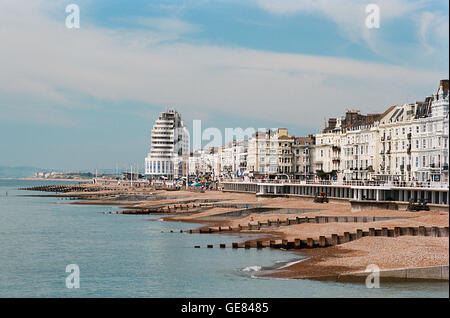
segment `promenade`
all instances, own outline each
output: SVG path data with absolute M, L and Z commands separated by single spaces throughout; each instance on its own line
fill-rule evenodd
M 356 207 L 357 205 L 382 204 L 390 203 L 401 207 L 405 206 L 411 199 L 415 202 L 425 200 L 432 207 L 440 208 L 449 205 L 449 189 L 448 184 L 435 182 L 436 183 L 421 183 L 391 182 L 351 181 L 345 182 L 323 181 L 287 181 L 265 180 L 256 180 L 254 181 L 222 181 L 223 191 L 227 191 L 249 193 L 254 193 L 258 196 L 297 196 L 312 197 L 321 192 L 325 192 L 330 199 L 338 199 L 350 201 Z

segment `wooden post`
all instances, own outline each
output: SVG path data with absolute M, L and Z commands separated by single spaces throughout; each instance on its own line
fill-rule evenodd
M 357 240 L 358 239 L 363 237 L 363 233 L 362 229 L 357 229 L 356 236 Z
M 438 227 L 433 226 L 431 229 L 431 236 L 434 237 L 438 237 L 439 235 L 439 231 Z
M 424 226 L 419 226 L 418 231 L 418 235 L 421 236 L 426 236 L 426 231 Z
M 351 240 L 350 233 L 348 232 L 344 232 L 344 242 L 350 242 Z
M 332 245 L 337 245 L 339 244 L 338 235 L 336 234 L 332 234 L 331 239 Z
M 320 236 L 319 239 L 319 243 L 320 247 L 326 247 L 326 240 L 325 236 Z

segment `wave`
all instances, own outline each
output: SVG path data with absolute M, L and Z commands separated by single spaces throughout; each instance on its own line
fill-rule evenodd
M 278 269 L 282 269 L 290 266 L 301 262 L 307 259 L 308 258 L 304 258 L 304 259 L 294 261 L 286 263 L 286 264 L 278 268 Z
M 246 267 L 243 269 L 242 270 L 243 272 L 247 272 L 260 271 L 262 267 L 261 266 L 253 265 L 255 266 L 250 266 Z

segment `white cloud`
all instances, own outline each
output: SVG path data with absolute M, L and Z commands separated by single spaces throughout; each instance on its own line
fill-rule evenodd
M 391 104 L 404 102 L 405 95 L 413 95 L 417 98 L 423 98 L 424 87 L 435 87 L 442 74 L 434 72 L 374 63 L 367 63 L 348 59 L 276 53 L 236 48 L 161 42 L 153 39 L 164 34 L 143 31 L 135 32 L 112 31 L 83 24 L 80 30 L 69 30 L 64 27 L 64 16 L 59 20 L 48 19 L 40 7 L 32 10 L 21 10 L 23 2 L 6 2 L 14 8 L 8 10 L 0 3 L 0 42 L 4 49 L 0 50 L 0 58 L 4 62 L 0 76 L 0 109 L 11 101 L 19 114 L 23 110 L 29 112 L 33 110 L 6 98 L 12 94 L 21 95 L 22 99 L 54 105 L 59 111 L 68 112 L 68 108 L 79 107 L 80 100 L 97 99 L 116 103 L 133 101 L 164 106 L 173 105 L 185 113 L 191 112 L 212 114 L 218 110 L 239 116 L 283 122 L 301 126 L 321 126 L 323 117 L 340 114 L 347 107 L 360 107 L 364 111 L 382 111 Z
M 432 54 L 436 51 L 436 47 L 445 46 L 443 47 L 448 47 L 449 39 L 449 26 L 448 17 L 443 16 L 435 13 L 429 12 L 425 12 L 420 16 L 419 23 L 419 34 L 422 45 L 426 48 L 428 54 Z
M 434 16 L 434 14 L 425 11 L 430 2 L 427 0 L 417 0 L 413 1 L 403 0 L 376 0 L 372 1 L 362 0 L 354 0 L 350 1 L 346 0 L 255 0 L 256 4 L 263 9 L 274 14 L 283 15 L 291 15 L 299 13 L 320 15 L 335 23 L 344 36 L 353 42 L 357 42 L 364 41 L 373 51 L 381 56 L 394 58 L 398 53 L 397 49 L 388 48 L 395 46 L 395 43 L 387 43 L 383 40 L 383 36 L 389 35 L 390 29 L 384 27 L 388 23 L 400 18 L 413 21 L 422 24 L 427 22 L 423 20 L 429 15 Z M 365 25 L 365 20 L 367 16 L 365 9 L 367 5 L 372 3 L 376 4 L 380 7 L 381 29 L 368 29 Z M 422 48 L 416 47 L 416 51 Z M 422 14 L 422 19 L 418 18 Z

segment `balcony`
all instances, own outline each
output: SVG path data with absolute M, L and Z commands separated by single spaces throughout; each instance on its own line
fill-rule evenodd
M 391 136 L 387 136 L 387 140 L 391 140 Z
M 335 151 L 339 151 L 342 149 L 338 146 L 332 146 L 332 150 Z
M 382 150 L 381 149 L 380 154 L 384 154 L 384 150 Z
M 381 141 L 385 141 L 385 136 L 381 136 Z
M 390 154 L 391 152 L 389 148 L 386 152 L 386 154 Z

